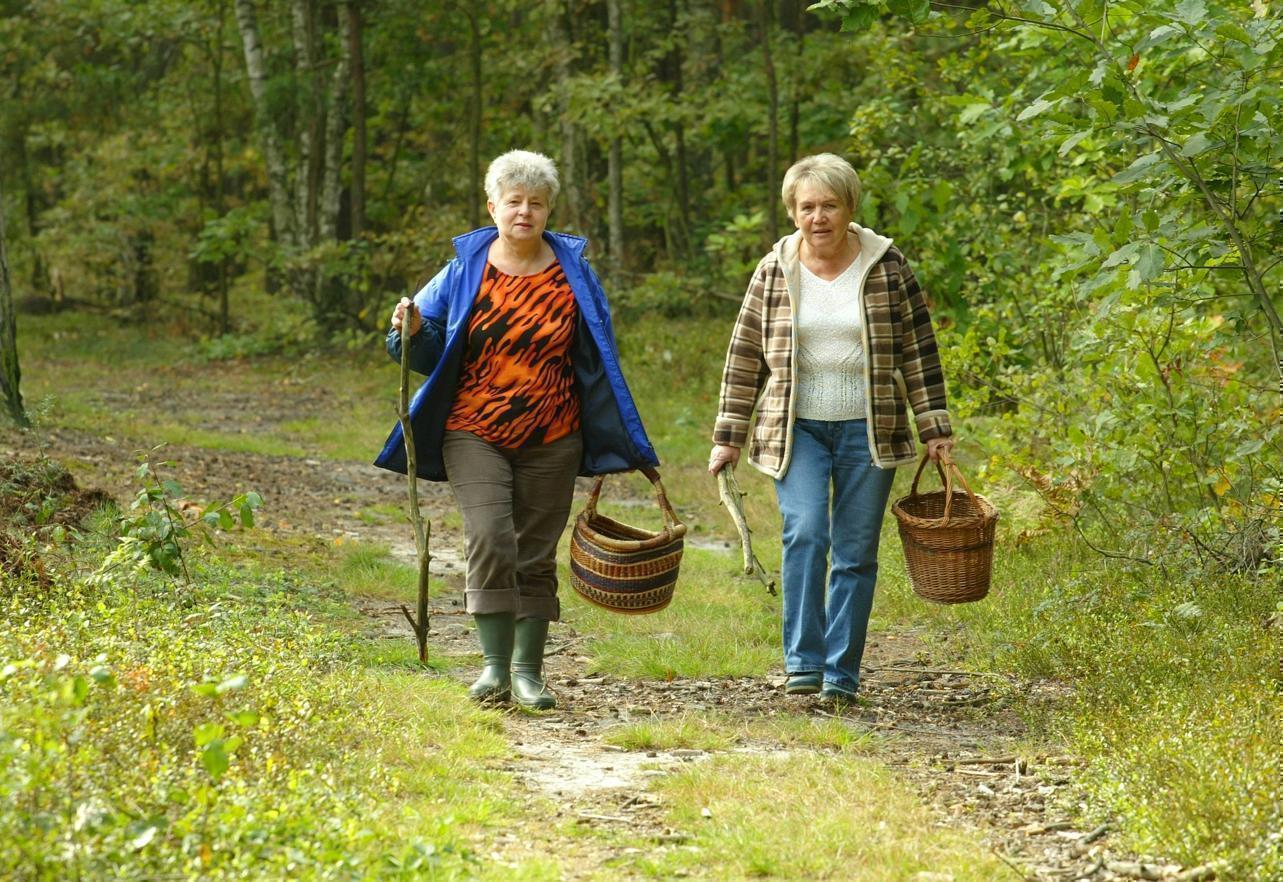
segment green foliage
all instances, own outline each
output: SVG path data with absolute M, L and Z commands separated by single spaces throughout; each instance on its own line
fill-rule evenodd
M 903 578 L 897 554 L 883 568 L 891 584 L 880 588 L 876 617 L 910 615 L 933 621 L 942 637 L 962 638 L 977 668 L 1013 673 L 1022 678 L 1073 685 L 1067 707 L 1029 705 L 1030 716 L 1089 762 L 1077 780 L 1097 806 L 1119 818 L 1129 846 L 1143 853 L 1163 853 L 1190 865 L 1225 859 L 1235 868 L 1226 878 L 1271 879 L 1277 871 L 1278 787 L 1283 754 L 1283 708 L 1278 697 L 1283 640 L 1277 581 L 1241 576 L 1159 575 L 1141 564 L 1103 560 L 1065 536 L 1034 537 L 1018 545 L 1014 529 L 998 540 L 1005 551 L 995 559 L 994 591 L 984 602 L 955 610 L 908 605 L 896 589 Z
M 335 589 L 292 575 L 206 563 L 194 568 L 192 586 L 179 597 L 152 574 L 90 586 L 65 578 L 44 589 L 4 581 L 0 643 L 0 744 L 0 876 L 37 880 L 80 878 L 329 879 L 472 878 L 480 861 L 469 850 L 467 827 L 504 817 L 506 784 L 484 765 L 504 752 L 493 714 L 474 708 L 458 686 L 413 675 L 369 673 L 351 660 L 361 655 L 333 625 L 333 615 L 349 615 Z
M 231 500 L 212 504 L 196 512 L 197 518 L 189 519 L 178 504 L 185 499 L 181 486 L 174 480 L 160 478 L 155 467 L 173 467 L 172 461 L 153 465 L 148 454 L 142 454 L 135 476 L 144 486 L 139 490 L 130 506 L 131 515 L 121 515 L 118 521 L 119 540 L 115 549 L 105 557 L 94 578 L 97 583 L 108 581 L 120 570 L 136 575 L 150 568 L 176 579 L 180 574 L 189 585 L 191 578 L 184 555 L 184 545 L 196 532 L 202 540 L 212 542 L 213 530 L 251 529 L 254 525 L 254 511 L 262 505 L 261 495 L 252 491 L 238 495 Z
M 1071 523 L 1093 546 L 1163 567 L 1246 572 L 1268 569 L 1279 556 L 1283 442 L 1278 398 L 1264 392 L 1279 380 L 1270 351 L 1259 341 L 1281 339 L 1273 291 L 1280 266 L 1259 257 L 1278 238 L 1277 214 L 1283 195 L 1270 171 L 1280 93 L 1276 75 L 1283 24 L 1278 15 L 1223 3 L 1178 9 L 1126 2 L 1090 10 L 1080 5 L 1035 3 L 1018 12 L 990 5 L 964 19 L 937 15 L 926 27 L 938 35 L 968 29 L 968 41 L 947 52 L 885 25 L 870 25 L 852 46 L 882 58 L 853 117 L 852 130 L 866 187 L 865 214 L 902 244 L 935 298 L 943 354 L 960 416 L 1000 415 L 979 438 L 998 474 L 1007 469 L 1042 493 L 1050 520 Z M 907 14 L 875 3 L 834 3 L 841 8 Z
M 256 246 L 264 220 L 264 205 L 235 207 L 221 216 L 209 219 L 199 233 L 191 255 L 196 260 L 203 263 L 216 264 L 226 260 L 241 261 L 251 257 L 257 257 Z

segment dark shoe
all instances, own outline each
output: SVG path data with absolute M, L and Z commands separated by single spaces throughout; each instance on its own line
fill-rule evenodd
M 480 702 L 505 702 L 509 700 L 512 688 L 509 667 L 513 656 L 515 632 L 515 617 L 513 613 L 474 614 L 478 637 L 483 651 L 484 666 L 481 674 L 469 689 L 469 697 Z
M 552 709 L 556 704 L 556 698 L 548 689 L 542 671 L 544 650 L 550 623 L 545 619 L 524 618 L 516 621 L 514 650 L 511 667 L 513 701 L 522 707 L 539 710 Z
M 808 695 L 818 693 L 821 687 L 821 674 L 813 672 L 791 673 L 786 679 L 785 692 L 790 695 Z
M 833 705 L 836 709 L 855 705 L 858 699 L 856 693 L 826 684 L 821 691 L 821 699 L 824 703 Z

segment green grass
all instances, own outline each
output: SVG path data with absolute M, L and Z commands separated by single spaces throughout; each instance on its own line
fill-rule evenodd
M 860 731 L 842 720 L 834 719 L 780 715 L 756 721 L 749 727 L 749 735 L 755 740 L 773 742 L 789 748 L 834 751 L 846 754 L 875 755 L 881 743 L 880 737 L 870 732 Z
M 702 714 L 683 713 L 676 716 L 626 724 L 609 730 L 603 737 L 605 743 L 631 750 L 670 750 L 677 749 L 724 750 L 734 745 L 740 737 L 742 725 L 728 719 Z
M 336 459 L 369 460 L 377 453 L 396 419 L 397 367 L 380 352 L 295 352 L 224 361 L 204 360 L 199 342 L 109 323 L 68 325 L 63 316 L 23 316 L 20 345 L 23 359 L 23 390 L 38 425 L 54 425 L 152 445 L 162 442 L 268 455 L 319 456 Z
M 685 748 L 712 751 L 726 750 L 743 743 L 775 745 L 782 748 L 870 755 L 876 752 L 882 741 L 875 734 L 859 730 L 842 720 L 786 714 L 743 720 L 718 714 L 684 713 L 624 724 L 610 729 L 603 737 L 605 743 L 631 750 L 669 750 Z
M 991 882 L 1011 872 L 967 835 L 934 826 L 924 807 L 880 764 L 859 757 L 833 756 L 805 752 L 786 756 L 719 756 L 659 782 L 673 828 L 690 836 L 689 847 L 637 859 L 632 867 L 654 879 L 672 878 L 678 873 L 704 879 L 842 880 L 851 882 L 910 882 L 925 872 L 943 873 L 957 882 Z
M 658 613 L 642 616 L 623 616 L 601 610 L 568 591 L 563 603 L 563 619 L 577 629 L 592 635 L 590 650 L 592 670 L 627 677 L 665 679 L 673 677 L 760 676 L 779 663 L 778 625 L 773 602 L 759 584 L 735 575 L 727 555 L 689 548 L 684 553 L 680 578 L 671 606 Z M 563 566 L 562 584 L 570 583 Z
M 350 596 L 357 595 L 410 602 L 417 598 L 418 586 L 418 573 L 417 568 L 393 559 L 385 547 L 375 545 L 344 543 L 341 549 L 336 578 L 338 582 Z
M 51 589 L 7 578 L 2 591 L 7 614 L 0 624 L 0 653 L 9 661 L 0 676 L 0 802 L 22 810 L 0 812 L 0 872 L 28 879 L 100 878 L 151 879 L 170 874 L 208 879 L 275 878 L 323 879 L 418 878 L 432 866 L 440 879 L 470 878 L 481 862 L 476 846 L 490 828 L 520 823 L 524 804 L 497 765 L 509 753 L 497 716 L 470 703 L 460 685 L 415 671 L 376 665 L 329 618 L 351 614 L 336 589 L 293 574 L 233 568 L 208 560 L 196 563 L 192 586 L 177 586 L 146 576 L 90 585 L 63 578 Z

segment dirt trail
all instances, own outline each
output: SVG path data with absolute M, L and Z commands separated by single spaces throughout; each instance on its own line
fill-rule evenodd
M 1010 879 L 1175 879 L 1177 868 L 1146 866 L 1109 848 L 1109 831 L 1082 829 L 1067 814 L 1070 759 L 1053 750 L 1021 750 L 1027 736 L 1019 717 L 1008 706 L 1015 689 L 1035 700 L 1055 700 L 1059 689 L 1050 684 L 1015 684 L 996 677 L 953 671 L 948 659 L 933 658 L 913 631 L 875 634 L 868 647 L 861 703 L 836 715 L 815 699 L 783 696 L 782 677 L 645 681 L 587 675 L 587 638 L 564 624 L 553 627 L 546 668 L 560 706 L 542 715 L 512 710 L 504 718 L 515 753 L 506 767 L 536 796 L 554 807 L 547 832 L 564 823 L 620 828 L 642 836 L 653 850 L 685 848 L 693 831 L 668 828 L 660 800 L 648 786 L 655 779 L 711 755 L 701 750 L 625 751 L 606 744 L 601 736 L 622 723 L 704 714 L 747 723 L 778 715 L 833 716 L 856 731 L 880 735 L 874 756 L 914 786 L 944 824 L 967 827 L 1011 865 Z M 221 499 L 252 488 L 264 496 L 267 529 L 328 540 L 344 536 L 384 544 L 402 559 L 414 560 L 409 528 L 392 516 L 370 516 L 371 510 L 403 501 L 404 479 L 364 464 L 170 447 L 162 455 L 175 461 L 174 475 L 192 498 Z M 433 575 L 446 581 L 446 590 L 434 599 L 430 647 L 434 654 L 475 659 L 478 652 L 469 617 L 462 613 L 461 536 L 439 524 L 453 502 L 445 485 L 420 483 L 420 499 L 434 517 Z M 134 445 L 82 432 L 0 434 L 0 455 L 41 451 L 67 464 L 82 486 L 99 488 L 125 501 L 130 495 Z M 554 851 L 575 879 L 598 873 L 628 879 L 628 850 L 610 845 L 603 837 L 558 837 Z M 515 863 L 554 849 L 543 836 L 498 835 L 480 846 L 486 859 Z M 413 638 L 397 604 L 373 598 L 353 599 L 368 619 L 370 636 Z M 782 744 L 744 738 L 730 750 L 769 753 L 787 750 Z M 461 680 L 470 676 L 471 663 L 455 667 Z

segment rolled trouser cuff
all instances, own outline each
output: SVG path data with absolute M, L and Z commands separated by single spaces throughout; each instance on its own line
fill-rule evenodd
M 552 622 L 560 621 L 560 602 L 556 596 L 541 596 L 521 595 L 516 612 L 517 619 L 540 619 Z
M 517 589 L 465 589 L 465 608 L 467 613 L 474 615 L 480 615 L 500 613 L 518 613 L 522 600 Z

